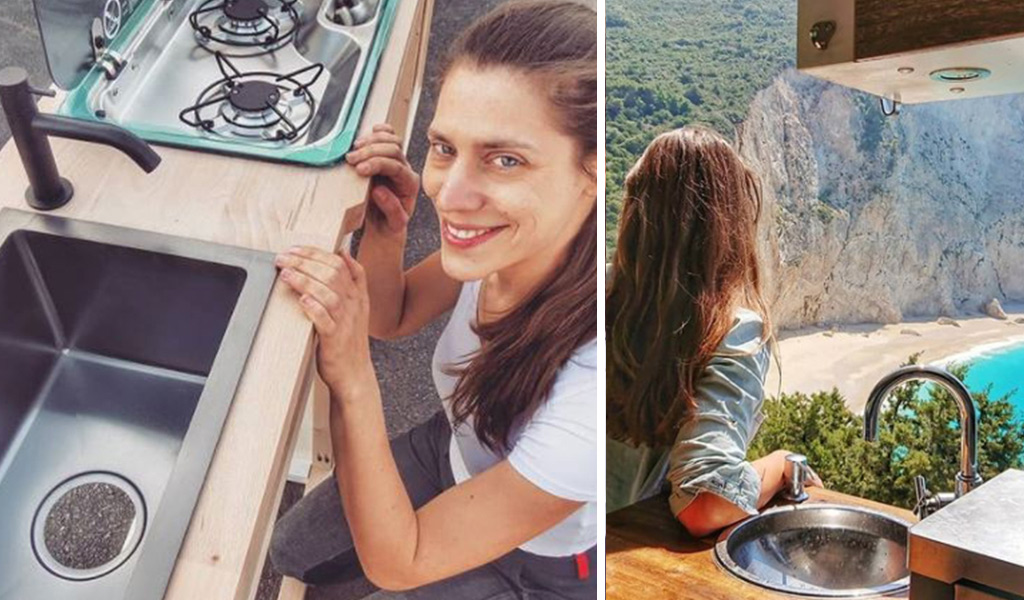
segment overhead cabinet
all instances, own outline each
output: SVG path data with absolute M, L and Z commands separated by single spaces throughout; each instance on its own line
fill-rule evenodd
M 906 104 L 1024 92 L 1024 3 L 1013 0 L 798 0 L 798 70 L 843 85 Z

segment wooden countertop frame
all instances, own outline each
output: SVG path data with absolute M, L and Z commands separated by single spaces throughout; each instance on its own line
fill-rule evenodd
M 164 161 L 152 174 L 145 174 L 119 151 L 99 145 L 53 138 L 51 142 L 61 174 L 73 182 L 76 192 L 70 203 L 51 214 L 274 252 L 299 244 L 338 249 L 345 236 L 361 225 L 369 181 L 342 164 L 331 168 L 303 167 L 155 146 Z M 314 344 L 313 329 L 286 287 L 278 282 L 272 292 L 167 589 L 165 600 L 249 600 L 254 598 L 301 418 L 311 385 Z M 402 136 L 408 134 L 423 75 L 433 0 L 399 0 L 392 32 L 380 62 L 359 130 L 366 133 L 376 123 L 389 121 Z M 0 149 L 0 206 L 29 210 L 23 198 L 28 181 L 13 142 Z M 322 410 L 315 428 L 326 431 Z M 53 110 L 53 101 L 43 100 L 41 110 Z M 313 471 L 331 468 L 315 460 Z

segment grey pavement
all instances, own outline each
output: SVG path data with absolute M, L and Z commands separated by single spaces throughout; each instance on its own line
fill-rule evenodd
M 432 383 L 430 365 L 434 346 L 446 319 L 441 319 L 413 336 L 397 341 L 372 344 L 373 360 L 380 380 L 389 435 L 395 436 L 426 420 L 442 406 Z M 431 29 L 426 82 L 418 109 L 409 151 L 410 161 L 417 170 L 421 169 L 428 149 L 425 133 L 435 108 L 437 84 L 443 57 L 455 36 L 475 18 L 498 4 L 500 0 L 436 0 L 434 18 Z M 30 0 L 0 0 L 0 67 L 19 66 L 28 70 L 33 86 L 46 87 L 50 81 Z M 411 222 L 406 257 L 406 265 L 414 265 L 437 249 L 440 241 L 436 215 L 430 200 L 421 195 Z M 307 595 L 308 600 L 352 600 L 373 594 L 373 598 L 397 596 L 378 592 L 367 582 L 359 581 L 347 585 L 322 587 L 311 590 Z M 276 599 L 280 579 L 267 562 L 257 596 L 259 600 Z M 301 496 L 302 490 L 297 484 L 287 484 L 282 504 L 282 512 Z M 0 119 L 0 144 L 6 143 L 9 133 L 5 119 Z
M 42 49 L 42 45 L 31 0 L 0 0 L 0 68 L 11 66 L 18 66 L 25 69 L 30 75 L 31 84 L 38 87 L 48 87 L 51 81 Z M 0 119 L 0 144 L 5 143 L 10 134 L 6 119 Z M 4 112 L 0 108 L 0 116 Z

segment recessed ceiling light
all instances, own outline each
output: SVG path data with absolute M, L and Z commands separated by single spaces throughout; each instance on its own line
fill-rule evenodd
M 934 80 L 942 82 L 955 82 L 960 83 L 974 81 L 986 78 L 991 75 L 991 71 L 987 69 L 978 67 L 954 67 L 936 70 L 930 73 L 930 77 Z

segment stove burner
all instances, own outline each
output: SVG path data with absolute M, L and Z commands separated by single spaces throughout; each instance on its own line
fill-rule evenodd
M 276 104 L 280 96 L 279 87 L 266 81 L 254 80 L 233 85 L 228 96 L 228 101 L 232 106 L 240 111 L 255 112 L 261 112 Z
M 223 77 L 203 90 L 195 104 L 180 112 L 179 118 L 190 126 L 228 137 L 239 137 L 270 141 L 292 142 L 307 128 L 315 112 L 316 104 L 309 87 L 315 83 L 325 68 L 317 63 L 283 75 L 264 71 L 240 72 L 223 54 L 216 52 L 215 57 Z
M 225 54 L 224 50 L 230 48 L 235 56 L 253 56 L 268 53 L 287 45 L 294 37 L 300 20 L 297 8 L 298 0 L 205 0 L 188 17 L 199 44 L 208 50 Z
M 234 21 L 254 21 L 260 19 L 269 12 L 269 8 L 263 0 L 229 0 L 223 7 L 224 14 L 230 19 Z

